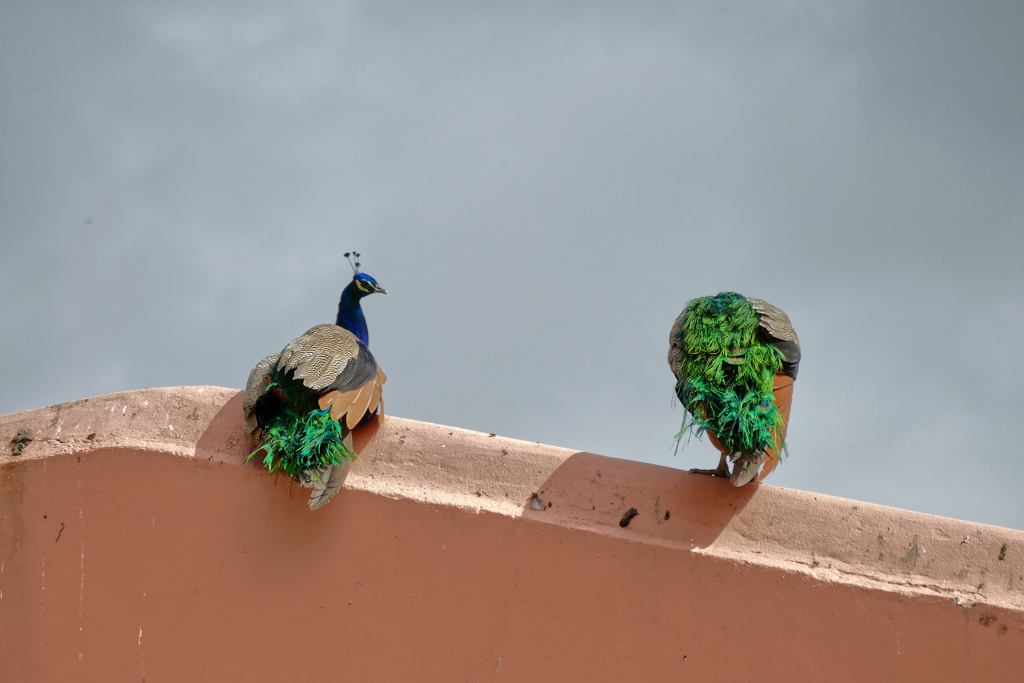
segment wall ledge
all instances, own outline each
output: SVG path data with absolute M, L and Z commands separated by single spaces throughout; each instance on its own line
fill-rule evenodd
M 359 456 L 345 487 L 391 498 L 540 521 L 634 541 L 686 549 L 705 556 L 801 574 L 817 580 L 914 595 L 940 596 L 967 607 L 980 603 L 1024 611 L 1024 532 L 766 485 L 734 489 L 726 483 L 672 469 L 390 416 L 356 435 Z M 199 458 L 251 468 L 269 478 L 275 477 L 244 461 L 251 447 L 241 431 L 241 391 L 206 386 L 149 389 L 105 395 L 0 417 L 0 466 L 104 449 L 124 449 Z M 12 455 L 12 439 L 21 429 L 31 429 L 34 438 L 19 456 Z M 640 512 L 626 529 L 618 526 L 624 512 L 632 507 Z M 531 509 L 531 494 L 537 494 L 544 510 Z
M 826 680 L 838 682 L 928 680 L 1017 681 L 1024 666 L 1024 533 L 784 488 L 751 485 L 736 490 L 727 482 L 662 467 L 394 417 L 369 422 L 355 432 L 356 462 L 343 491 L 316 513 L 306 509 L 307 489 L 246 459 L 252 447 L 242 433 L 242 391 L 215 387 L 180 387 L 123 392 L 0 417 L 0 660 L 11 680 L 285 680 L 314 677 L 360 681 L 613 681 Z M 12 440 L 25 428 L 35 437 L 15 456 Z

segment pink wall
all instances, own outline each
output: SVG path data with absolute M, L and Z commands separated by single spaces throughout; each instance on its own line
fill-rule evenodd
M 0 681 L 219 680 L 278 681 L 309 677 L 351 681 L 1024 681 L 1024 533 L 772 487 L 741 488 L 684 472 L 394 418 L 361 434 L 359 459 L 343 492 L 318 513 L 305 509 L 308 490 L 243 462 L 248 448 L 241 434 L 241 396 L 234 390 L 207 387 L 133 391 L 0 418 Z M 23 427 L 37 435 L 20 456 L 12 456 L 9 441 Z M 631 506 L 641 513 L 625 529 L 617 523 Z M 529 509 L 531 492 L 539 492 L 545 511 Z

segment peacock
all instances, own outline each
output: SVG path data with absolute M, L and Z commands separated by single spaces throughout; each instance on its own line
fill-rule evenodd
M 327 503 L 339 490 L 355 457 L 351 432 L 363 419 L 379 410 L 383 418 L 382 388 L 387 378 L 368 349 L 368 329 L 361 305 L 362 298 L 374 293 L 388 294 L 370 275 L 359 271 L 358 252 L 349 252 L 344 254 L 352 266 L 353 278 L 342 292 L 335 324 L 319 324 L 286 345 L 281 352 L 264 358 L 253 369 L 248 378 L 243 406 L 245 432 L 257 446 L 249 458 L 263 450 L 263 462 L 269 471 L 283 471 L 305 487 L 314 488 L 307 506 L 313 511 Z
M 690 300 L 671 328 L 668 361 L 676 380 L 675 392 L 687 412 L 677 439 L 689 432 L 699 436 L 706 431 L 720 454 L 719 466 L 712 470 L 694 469 L 690 472 L 728 478 L 734 486 L 742 486 L 755 479 L 762 482 L 788 452 L 785 440 L 793 390 L 801 355 L 799 340 L 786 313 L 764 301 L 731 292 Z M 731 474 L 726 460 L 734 462 Z

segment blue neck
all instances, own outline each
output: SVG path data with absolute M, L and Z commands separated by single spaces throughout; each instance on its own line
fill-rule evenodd
M 361 308 L 360 301 L 365 294 L 360 291 L 353 281 L 343 291 L 339 304 L 336 324 L 351 332 L 368 347 L 368 330 L 365 318 Z

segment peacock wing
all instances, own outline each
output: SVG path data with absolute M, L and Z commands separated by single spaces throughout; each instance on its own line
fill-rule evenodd
M 668 354 L 668 361 L 671 370 L 678 380 L 680 377 L 680 370 L 683 358 L 685 354 L 685 344 L 682 332 L 686 312 L 686 307 L 677 317 L 670 331 L 670 346 Z
M 362 419 L 366 413 L 376 384 L 374 379 L 364 385 L 350 406 L 346 416 L 346 424 L 351 431 Z
M 379 383 L 375 383 L 370 399 L 367 406 L 367 412 L 371 413 L 377 410 L 381 406 L 382 388 Z
M 346 392 L 332 391 L 322 395 L 320 399 L 321 410 L 326 409 L 329 405 L 331 409 L 331 420 L 338 421 L 346 415 L 353 402 L 359 394 L 362 388 L 362 387 Z
M 292 372 L 292 377 L 303 380 L 303 385 L 319 394 L 319 404 L 321 411 L 330 407 L 332 420 L 340 421 L 343 417 L 351 430 L 368 411 L 372 412 L 380 401 L 379 385 L 387 379 L 368 349 L 349 331 L 335 325 L 318 325 L 288 344 L 282 352 L 277 367 L 284 372 Z
M 766 330 L 773 338 L 783 341 L 792 341 L 799 347 L 799 340 L 787 314 L 780 309 L 762 300 L 748 297 L 747 299 L 761 318 L 760 326 Z
M 800 342 L 787 314 L 780 309 L 762 300 L 748 297 L 747 299 L 760 317 L 760 326 L 772 340 L 772 344 L 784 355 L 783 371 L 795 379 L 798 371 L 801 354 Z
M 257 401 L 265 394 L 269 379 L 269 375 L 274 366 L 279 361 L 280 354 L 274 354 L 263 359 L 251 371 L 247 382 L 245 395 L 243 403 L 244 419 L 244 431 L 247 436 L 260 438 L 260 428 L 256 412 Z
M 329 390 L 347 391 L 361 386 L 375 375 L 377 367 L 372 354 L 352 333 L 336 325 L 325 324 L 313 327 L 304 334 L 289 343 L 281 353 L 277 368 L 284 372 L 291 372 L 294 379 L 301 379 L 306 387 L 319 394 Z

